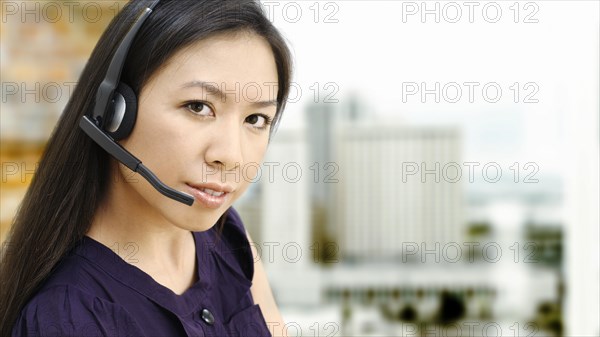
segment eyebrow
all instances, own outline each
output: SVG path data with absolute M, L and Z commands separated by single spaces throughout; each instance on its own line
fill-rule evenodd
M 210 94 L 216 95 L 220 99 L 225 102 L 226 95 L 217 85 L 217 83 L 213 82 L 208 82 L 195 80 L 186 83 L 181 86 L 182 89 L 193 88 L 201 88 L 205 90 Z M 277 106 L 279 101 L 275 100 L 270 100 L 268 101 L 262 101 L 252 102 L 251 105 L 260 108 L 264 107 Z M 237 88 L 235 94 L 238 95 Z

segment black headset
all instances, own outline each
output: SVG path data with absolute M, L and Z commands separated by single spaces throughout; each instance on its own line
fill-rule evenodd
M 116 142 L 126 137 L 131 133 L 135 123 L 137 114 L 137 98 L 135 92 L 126 84 L 120 81 L 121 73 L 129 50 L 135 36 L 142 25 L 152 12 L 159 0 L 155 0 L 140 14 L 121 42 L 111 60 L 106 74 L 97 91 L 95 103 L 91 116 L 85 114 L 81 119 L 79 125 L 87 135 L 108 153 L 131 170 L 140 174 L 156 189 L 165 196 L 191 206 L 195 200 L 192 196 L 169 187 L 163 183 L 137 158 Z

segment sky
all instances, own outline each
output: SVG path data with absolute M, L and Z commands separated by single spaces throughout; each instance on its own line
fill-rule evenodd
M 382 119 L 414 124 L 459 125 L 463 131 L 466 158 L 476 158 L 480 160 L 536 161 L 544 164 L 546 173 L 562 171 L 561 153 L 568 150 L 563 126 L 571 118 L 576 118 L 573 109 L 583 109 L 588 113 L 598 113 L 598 79 L 599 1 L 521 1 L 448 2 L 427 1 L 422 9 L 420 1 L 389 1 L 285 2 L 263 1 L 273 22 L 283 33 L 290 43 L 296 62 L 294 80 L 302 90 L 302 98 L 289 106 L 279 129 L 309 127 L 302 113 L 319 86 L 320 101 L 328 94 L 342 102 L 352 94 L 357 94 L 368 111 Z M 426 95 L 424 103 L 420 95 L 423 81 L 430 91 L 439 82 L 440 102 L 436 104 L 434 94 Z M 433 14 L 439 5 L 439 23 Z M 473 90 L 472 103 L 468 98 L 471 86 Z M 423 9 L 431 11 L 422 18 Z M 463 95 L 457 97 L 457 86 Z M 420 90 L 411 95 L 410 89 Z

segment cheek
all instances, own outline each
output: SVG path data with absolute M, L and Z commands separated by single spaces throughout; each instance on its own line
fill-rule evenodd
M 248 159 L 244 165 L 242 171 L 242 177 L 245 184 L 255 183 L 262 179 L 269 176 L 269 167 L 264 165 L 263 165 L 265 153 L 266 153 L 267 143 L 264 144 L 257 145 L 249 150 L 250 152 Z
M 258 177 L 256 176 L 262 175 L 262 169 L 259 164 L 260 163 L 252 162 L 247 162 L 249 163 L 245 163 L 244 167 L 242 169 L 242 178 L 244 183 L 249 183 L 253 181 Z
M 156 118 L 142 118 L 138 119 L 131 135 L 126 139 L 121 142 L 124 147 L 140 160 L 165 184 L 175 184 L 181 177 L 185 175 L 185 170 L 189 165 L 190 158 L 194 156 L 192 145 L 185 133 L 173 123 L 177 121 L 163 119 L 162 121 Z
M 263 160 L 266 153 L 268 143 L 268 139 L 264 138 L 254 138 L 248 140 L 247 144 L 244 149 L 245 153 L 246 162 L 251 166 L 256 166 L 261 164 Z M 252 167 L 249 167 L 248 170 L 252 172 Z

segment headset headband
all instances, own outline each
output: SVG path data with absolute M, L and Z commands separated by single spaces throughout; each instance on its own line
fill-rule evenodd
M 105 122 L 104 117 L 109 106 L 109 102 L 112 98 L 115 90 L 118 84 L 125 61 L 134 38 L 143 24 L 152 12 L 153 8 L 160 1 L 158 0 L 147 7 L 137 19 L 121 42 L 112 59 L 104 79 L 98 88 L 96 98 L 93 114 L 93 119 L 99 124 L 98 126 L 102 128 Z

